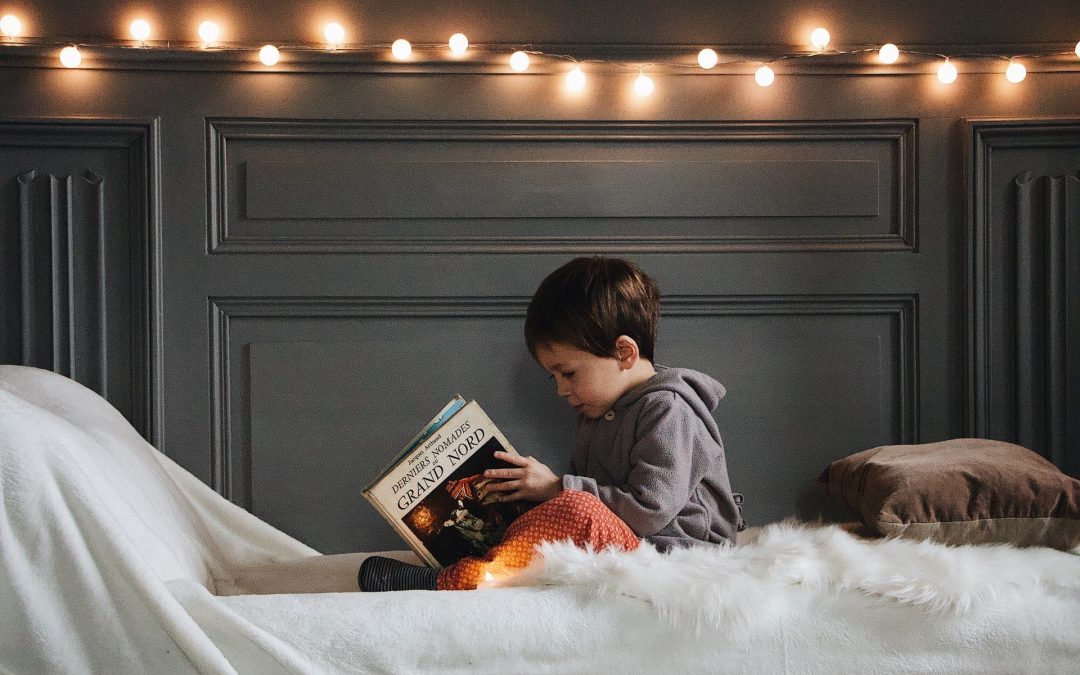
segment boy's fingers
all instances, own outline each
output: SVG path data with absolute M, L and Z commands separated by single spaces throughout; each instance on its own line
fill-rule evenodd
M 499 482 L 490 484 L 487 489 L 499 492 L 504 492 L 515 489 L 521 484 L 521 480 L 516 479 L 514 476 L 509 476 L 504 480 L 500 480 Z
M 510 454 L 503 451 L 496 451 L 493 456 L 496 458 L 518 466 L 526 466 L 529 462 L 530 458 Z
M 505 479 L 522 477 L 524 474 L 524 469 L 516 468 L 503 468 L 501 469 L 489 469 L 484 472 L 484 476 L 488 478 L 498 478 Z

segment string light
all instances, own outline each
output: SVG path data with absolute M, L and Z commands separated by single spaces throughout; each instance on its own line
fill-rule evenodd
M 218 25 L 212 21 L 207 20 L 201 23 L 198 28 L 198 34 L 202 42 L 204 47 L 209 47 L 214 45 L 220 38 L 220 29 Z
M 652 79 L 643 72 L 640 72 L 634 83 L 634 90 L 637 95 L 642 97 L 646 97 L 652 94 L 654 90 L 654 83 Z
M 825 27 L 816 27 L 809 36 L 815 52 L 800 51 L 777 55 L 775 48 L 758 55 L 746 54 L 740 58 L 726 60 L 723 65 L 742 69 L 742 65 L 763 58 L 770 59 L 755 70 L 754 77 L 758 86 L 767 87 L 775 82 L 775 74 L 769 63 L 812 57 L 820 58 L 851 57 L 876 51 L 876 60 L 885 65 L 895 64 L 906 54 L 909 62 L 899 73 L 910 74 L 921 72 L 921 63 L 936 57 L 942 59 L 936 69 L 937 79 L 944 84 L 951 84 L 958 79 L 958 69 L 948 54 L 935 54 L 924 51 L 903 51 L 893 43 L 883 43 L 879 48 L 860 46 L 841 51 L 829 48 L 832 36 Z M 960 60 L 962 68 L 968 62 L 974 63 L 973 73 L 999 72 L 996 68 L 986 69 L 985 60 L 1008 57 L 998 52 L 954 54 Z M 550 54 L 555 57 L 574 61 L 575 65 L 565 76 L 565 86 L 570 91 L 580 91 L 586 87 L 586 76 L 573 54 Z M 261 49 L 253 45 L 242 46 L 234 44 L 224 49 L 235 51 L 258 50 L 259 61 L 267 65 L 276 65 L 280 59 L 279 47 L 265 44 Z M 634 83 L 634 91 L 641 96 L 650 96 L 656 88 L 653 78 L 641 71 L 639 65 L 609 61 L 613 66 L 639 68 L 639 73 Z M 214 21 L 204 21 L 197 27 L 203 49 L 218 45 L 222 31 Z M 345 44 L 345 29 L 337 21 L 324 25 L 325 45 L 333 51 Z M 517 50 L 510 55 L 509 66 L 515 72 L 524 72 L 532 66 L 532 54 L 546 54 L 531 49 Z M 12 13 L 0 17 L 0 37 L 15 38 L 23 33 L 22 21 Z M 153 31 L 149 22 L 139 17 L 127 27 L 131 37 L 145 47 Z M 705 70 L 711 70 L 720 64 L 720 57 L 713 48 L 701 48 L 697 54 L 697 66 Z M 1008 82 L 1019 83 L 1026 79 L 1027 67 L 1013 56 L 1004 72 Z M 1053 50 L 1049 44 L 1040 53 L 1026 53 L 1023 57 L 1026 62 L 1052 58 L 1056 67 L 1067 52 Z M 448 41 L 451 54 L 456 57 L 464 55 L 470 47 L 467 36 L 456 32 Z M 408 60 L 412 54 L 412 45 L 406 39 L 396 39 L 390 49 L 396 60 Z M 61 63 L 66 67 L 76 67 L 81 64 L 81 57 L 75 45 L 62 51 Z M 673 54 L 659 65 L 661 70 L 694 67 Z M 476 61 L 493 63 L 499 48 L 492 44 Z M 372 54 L 378 50 L 374 45 L 353 45 L 350 52 Z M 19 44 L 27 43 L 47 46 L 51 43 L 43 38 L 19 39 Z M 116 44 L 106 42 L 99 45 L 104 51 L 116 48 Z M 191 47 L 176 47 L 163 40 L 162 45 L 170 49 L 191 49 Z M 1080 59 L 1080 40 L 1073 50 Z M 7 47 L 0 38 L 0 56 Z M 1065 66 L 1066 71 L 1077 72 L 1077 66 Z M 301 45 L 296 51 L 301 52 L 312 47 Z M 303 69 L 303 61 L 295 65 Z M 739 71 L 729 68 L 728 74 Z
M 18 37 L 22 31 L 22 24 L 20 19 L 14 15 L 8 15 L 0 16 L 0 32 L 6 37 Z M 1080 44 L 1078 44 L 1078 53 L 1080 53 Z
M 516 72 L 524 72 L 529 67 L 530 61 L 529 55 L 525 52 L 520 50 L 514 52 L 509 59 L 509 64 L 512 70 Z
M 878 57 L 881 62 L 887 64 L 893 64 L 898 61 L 900 53 L 898 47 L 892 43 L 885 43 L 879 50 Z
M 62 49 L 59 55 L 59 60 L 64 67 L 71 68 L 75 68 L 79 66 L 81 62 L 81 54 L 76 46 L 69 46 Z
M 951 84 L 957 79 L 958 73 L 957 68 L 946 58 L 937 71 L 937 79 L 943 84 Z
M 342 25 L 336 22 L 330 22 L 324 26 L 324 37 L 326 41 L 328 49 L 335 50 L 345 41 L 345 31 Z
M 754 76 L 757 84 L 762 87 L 767 87 L 771 85 L 775 78 L 775 74 L 769 65 L 766 64 L 757 69 Z
M 717 65 L 718 61 L 718 55 L 712 48 L 703 48 L 698 54 L 697 61 L 700 67 L 707 70 L 711 69 Z
M 393 56 L 399 60 L 405 60 L 410 57 L 412 50 L 411 44 L 407 39 L 399 38 L 392 43 L 391 50 Z
M 1026 76 L 1026 67 L 1021 63 L 1011 59 L 1010 62 L 1005 72 L 1005 76 L 1008 81 L 1014 84 L 1018 84 L 1024 80 Z
M 130 24 L 129 29 L 131 36 L 136 40 L 144 44 L 150 36 L 151 32 L 151 26 L 145 19 L 136 19 Z
M 267 44 L 261 48 L 259 54 L 259 59 L 265 66 L 274 66 L 280 61 L 280 52 L 276 46 Z
M 454 33 L 449 39 L 448 44 L 451 51 L 454 55 L 459 56 L 464 54 L 468 48 L 469 42 L 466 36 L 462 33 Z
M 584 89 L 586 82 L 586 77 L 580 66 L 575 66 L 567 75 L 565 80 L 567 89 L 573 92 L 579 92 Z

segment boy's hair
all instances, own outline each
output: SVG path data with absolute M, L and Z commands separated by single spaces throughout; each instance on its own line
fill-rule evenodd
M 660 301 L 658 287 L 652 279 L 631 262 L 619 258 L 579 257 L 567 263 L 553 272 L 541 282 L 528 306 L 524 329 L 527 346 L 535 359 L 537 347 L 548 344 L 563 343 L 599 356 L 615 356 L 615 341 L 621 335 L 627 335 L 636 341 L 641 356 L 652 362 L 656 338 Z

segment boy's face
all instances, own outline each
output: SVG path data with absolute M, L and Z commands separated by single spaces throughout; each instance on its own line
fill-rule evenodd
M 593 420 L 605 414 L 629 387 L 626 371 L 615 357 L 602 357 L 566 344 L 555 343 L 536 346 L 536 359 L 555 381 L 557 394 L 565 399 L 579 413 Z

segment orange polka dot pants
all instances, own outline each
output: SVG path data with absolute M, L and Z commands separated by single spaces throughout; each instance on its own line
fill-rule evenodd
M 472 590 L 485 580 L 487 572 L 496 576 L 507 571 L 526 567 L 536 554 L 536 546 L 545 541 L 572 540 L 575 545 L 582 548 L 590 544 L 595 551 L 613 546 L 624 551 L 634 550 L 641 542 L 628 526 L 594 495 L 582 491 L 564 490 L 558 496 L 531 509 L 517 518 L 508 528 L 502 542 L 491 548 L 482 558 L 468 557 L 441 569 L 438 574 L 437 585 L 438 590 Z

